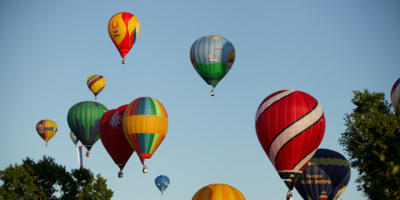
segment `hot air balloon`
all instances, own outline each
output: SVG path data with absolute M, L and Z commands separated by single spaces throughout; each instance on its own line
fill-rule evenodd
M 106 84 L 106 80 L 105 79 L 102 75 L 95 74 L 88 77 L 87 82 L 88 87 L 95 96 L 96 101 L 97 100 L 97 96 L 104 88 Z
M 137 17 L 130 13 L 126 12 L 122 12 L 113 16 L 110 20 L 108 24 L 108 32 L 111 39 L 116 47 L 120 53 L 123 59 L 122 63 L 125 64 L 125 57 L 129 52 L 133 45 L 134 45 L 140 34 L 140 30 L 141 30 L 139 21 Z
M 393 108 L 395 112 L 398 112 L 398 105 L 400 97 L 400 77 L 394 84 L 391 91 L 391 101 Z
M 170 183 L 170 181 L 168 177 L 163 175 L 158 176 L 155 180 L 155 183 L 157 187 L 162 193 L 163 196 L 163 193 L 169 185 Z
M 211 84 L 214 89 L 216 86 L 229 71 L 232 67 L 233 63 L 235 59 L 235 50 L 232 43 L 227 39 L 221 36 L 209 35 L 200 38 L 194 42 L 191 48 L 190 53 L 190 57 L 193 67 L 209 86 Z M 211 96 L 214 96 L 214 91 L 212 88 Z
M 159 146 L 164 139 L 167 133 L 168 127 L 168 116 L 166 111 L 163 105 L 157 100 L 153 98 L 149 97 L 140 97 L 131 102 L 128 107 L 125 111 L 123 118 L 123 125 L 124 133 L 128 141 L 138 155 L 143 165 L 144 165 L 143 172 L 147 174 L 147 168 L 144 164 L 145 159 L 151 158 L 153 154 Z
M 118 173 L 118 177 L 122 178 L 123 176 L 122 170 L 134 151 L 133 149 L 127 140 L 124 134 L 122 124 L 122 119 L 124 112 L 128 105 L 123 105 L 121 107 L 107 111 L 102 117 L 100 123 L 99 132 L 101 141 L 107 151 L 116 164 L 120 168 L 120 172 Z
M 37 123 L 36 128 L 37 132 L 42 139 L 46 142 L 46 146 L 47 148 L 47 144 L 51 138 L 55 135 L 58 129 L 58 128 L 57 124 L 54 121 L 46 119 L 44 120 L 42 120 Z
M 290 192 L 293 188 L 296 181 L 316 151 L 323 138 L 325 129 L 325 120 L 324 113 L 321 106 L 315 98 L 304 92 L 292 89 L 287 90 L 283 90 L 273 93 L 263 100 L 258 108 L 255 119 L 255 126 L 259 142 L 275 168 L 288 187 Z
M 72 131 L 71 130 L 70 135 L 71 139 L 75 145 L 76 146 L 79 141 L 78 139 Z
M 245 198 L 241 192 L 235 188 L 231 186 L 226 184 L 222 184 L 218 183 L 219 184 L 211 184 L 202 188 L 196 192 L 192 199 L 193 200 L 241 200 L 245 200 Z
M 337 200 L 342 193 L 345 189 L 350 179 L 350 175 L 351 173 L 349 164 L 347 160 L 344 156 L 337 152 L 332 150 L 326 149 L 318 149 L 300 176 L 296 185 L 295 184 L 296 189 L 302 197 L 303 199 L 318 200 L 324 198 L 328 200 Z
M 108 111 L 106 107 L 100 103 L 89 101 L 85 101 L 78 103 L 71 107 L 69 111 L 67 116 L 68 124 L 71 130 L 82 143 L 88 151 L 86 155 L 88 157 L 90 157 L 90 150 L 94 144 L 99 138 L 99 128 L 100 120 L 104 113 Z

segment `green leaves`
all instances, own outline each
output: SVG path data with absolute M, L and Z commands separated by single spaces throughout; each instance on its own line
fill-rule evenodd
M 49 200 L 56 199 L 61 199 L 65 200 L 76 199 L 92 200 L 101 199 L 110 199 L 113 195 L 113 190 L 107 189 L 106 180 L 98 174 L 95 179 L 93 174 L 90 170 L 83 168 L 72 170 L 71 173 L 67 172 L 64 166 L 59 165 L 55 163 L 54 158 L 43 156 L 43 158 L 36 163 L 28 157 L 25 161 L 24 159 L 22 165 L 11 165 L 3 171 L 0 171 L 0 179 L 3 183 L 0 188 L 0 199 L 45 199 Z
M 0 172 L 0 178 L 3 182 L 3 184 L 0 188 L 0 197 L 3 199 L 22 199 L 20 198 L 27 199 L 37 199 L 44 194 L 44 191 L 39 188 L 34 182 L 34 179 L 25 168 L 19 165 L 15 164 L 14 166 L 11 165 L 4 170 Z
M 369 199 L 400 199 L 400 133 L 399 129 L 400 125 L 400 118 L 399 114 L 395 115 L 391 110 L 391 105 L 385 99 L 384 93 L 371 93 L 365 89 L 364 92 L 354 91 L 354 98 L 351 100 L 356 107 L 351 114 L 345 114 L 345 121 L 346 129 L 339 141 L 350 157 L 350 166 L 358 169 L 359 175 L 356 181 L 361 185 L 356 186 L 367 195 Z

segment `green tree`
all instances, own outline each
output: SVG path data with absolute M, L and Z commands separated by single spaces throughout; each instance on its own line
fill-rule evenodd
M 3 184 L 0 188 L 0 199 L 14 200 L 19 199 L 39 199 L 39 197 L 44 195 L 44 190 L 39 189 L 35 183 L 35 180 L 23 166 L 15 164 L 14 166 L 11 165 L 4 170 L 0 172 L 0 178 L 3 182 Z
M 391 105 L 385 99 L 385 93 L 370 93 L 367 89 L 363 92 L 357 91 L 353 92 L 355 96 L 351 101 L 356 107 L 351 114 L 346 114 L 344 120 L 347 127 L 339 141 L 350 158 L 351 167 L 358 169 L 358 177 L 355 181 L 360 184 L 357 187 L 359 191 L 363 191 L 370 200 L 393 199 L 400 199 L 400 114 L 394 114 L 391 110 Z
M 35 163 L 32 159 L 28 158 L 24 160 L 22 165 L 9 166 L 6 170 L 0 172 L 0 179 L 3 183 L 0 188 L 0 199 L 37 199 L 50 200 L 63 199 L 61 200 L 80 199 L 85 200 L 110 199 L 113 195 L 113 191 L 107 188 L 106 179 L 97 174 L 97 179 L 95 179 L 93 174 L 90 170 L 83 168 L 71 170 L 71 173 L 67 172 L 64 166 L 59 165 L 55 163 L 54 158 L 43 156 L 43 159 Z

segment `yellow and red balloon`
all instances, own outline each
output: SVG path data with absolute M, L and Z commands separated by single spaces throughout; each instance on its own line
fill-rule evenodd
M 108 32 L 111 39 L 123 58 L 123 64 L 125 64 L 125 57 L 129 52 L 133 45 L 134 45 L 140 34 L 140 24 L 138 18 L 132 14 L 127 12 L 122 12 L 113 16 L 110 20 L 108 24 Z
M 55 135 L 58 129 L 58 128 L 57 124 L 54 121 L 46 119 L 44 120 L 42 120 L 37 123 L 36 128 L 37 132 L 42 139 L 46 142 L 46 146 L 47 148 L 47 144 L 51 138 Z
M 89 76 L 87 80 L 87 85 L 88 87 L 95 96 L 96 101 L 97 100 L 97 96 L 104 88 L 106 84 L 106 80 L 105 79 L 102 75 L 96 74 Z

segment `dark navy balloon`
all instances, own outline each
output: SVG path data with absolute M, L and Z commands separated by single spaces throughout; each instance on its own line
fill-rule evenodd
M 299 192 L 303 199 L 308 200 L 337 200 L 342 193 L 345 189 L 349 181 L 350 177 L 350 168 L 349 164 L 347 160 L 344 156 L 337 152 L 332 150 L 326 149 L 318 149 L 299 178 L 295 186 L 297 191 Z
M 162 193 L 163 196 L 163 193 L 169 185 L 170 183 L 170 181 L 168 177 L 163 175 L 158 176 L 155 180 L 155 183 L 157 187 Z

